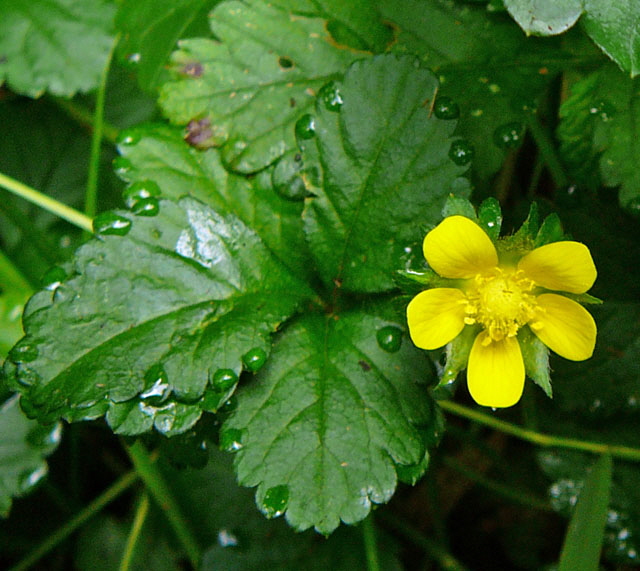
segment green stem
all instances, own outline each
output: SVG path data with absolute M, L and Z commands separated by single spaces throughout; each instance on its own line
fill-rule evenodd
M 9 571 L 23 571 L 29 568 L 66 539 L 88 520 L 99 512 L 108 504 L 119 496 L 135 482 L 138 477 L 135 471 L 131 471 L 120 478 L 111 486 L 97 498 L 88 505 L 74 517 L 48 537 L 13 568 Z
M 610 445 L 602 443 L 540 433 L 499 419 L 487 414 L 451 401 L 438 401 L 439 406 L 449 413 L 462 417 L 511 435 L 522 440 L 544 447 L 553 447 L 577 450 L 599 454 L 607 453 L 614 457 L 632 461 L 640 461 L 640 449 L 619 445 Z
M 138 505 L 130 533 L 128 537 L 124 553 L 119 567 L 119 571 L 128 571 L 131 567 L 136 545 L 140 536 L 143 526 L 149 511 L 150 504 L 149 495 L 145 492 L 142 496 Z
M 411 542 L 425 551 L 431 559 L 437 562 L 440 568 L 445 571 L 467 571 L 467 568 L 437 542 L 426 536 L 403 520 L 386 510 L 381 513 L 385 523 L 392 527 L 395 531 L 402 535 Z
M 91 149 L 87 183 L 85 195 L 85 214 L 91 218 L 95 217 L 97 209 L 97 192 L 100 158 L 101 146 L 104 128 L 104 117 L 105 99 L 107 80 L 113 54 L 119 40 L 119 35 L 114 39 L 106 61 L 101 74 L 100 82 L 96 96 L 96 103 L 93 121 L 94 130 L 92 136 Z
M 373 518 L 373 512 L 362 522 L 362 528 L 365 551 L 367 563 L 367 571 L 381 571 L 378 554 L 375 525 Z
M 30 187 L 0 172 L 0 186 L 20 197 L 54 214 L 76 226 L 89 232 L 93 231 L 91 219 L 84 214 Z
M 194 569 L 198 567 L 200 556 L 200 548 L 164 478 L 156 463 L 153 461 L 141 442 L 137 441 L 131 446 L 125 447 L 138 474 L 145 484 L 147 489 L 158 505 L 165 513 L 178 539 L 182 545 Z
M 555 147 L 549 135 L 539 122 L 536 116 L 532 115 L 527 124 L 530 132 L 533 137 L 550 173 L 556 187 L 563 188 L 569 184 L 569 179 L 556 152 Z

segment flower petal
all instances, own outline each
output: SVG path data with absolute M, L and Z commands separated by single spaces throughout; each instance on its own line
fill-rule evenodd
M 500 341 L 492 341 L 485 330 L 477 336 L 470 353 L 467 374 L 469 391 L 474 400 L 480 405 L 492 407 L 508 407 L 517 403 L 523 392 L 525 377 L 525 371 L 523 359 L 519 343 L 515 337 L 507 337 Z
M 530 324 L 531 329 L 543 343 L 560 356 L 571 360 L 578 361 L 588 359 L 593 353 L 596 339 L 597 329 L 594 319 L 586 309 L 576 302 L 566 297 L 555 294 L 543 294 L 536 297 L 537 305 L 536 316 Z
M 424 255 L 430 267 L 440 275 L 447 278 L 469 278 L 497 266 L 498 260 L 496 249 L 488 235 L 473 221 L 465 217 L 456 215 L 445 218 L 440 224 L 426 235 L 423 245 Z
M 407 316 L 410 334 L 413 342 L 417 347 L 430 350 L 444 346 L 456 337 L 464 329 L 465 305 L 466 296 L 461 290 L 453 288 L 436 288 L 422 292 L 412 299 L 407 308 Z
M 561 241 L 542 246 L 530 252 L 521 259 L 518 265 L 518 269 L 523 270 L 527 276 L 538 285 L 548 289 L 573 293 L 583 293 L 590 289 L 596 278 L 597 274 L 595 266 L 589 250 L 584 244 L 572 241 Z

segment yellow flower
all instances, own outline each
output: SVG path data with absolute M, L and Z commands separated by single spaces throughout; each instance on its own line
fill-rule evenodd
M 454 280 L 455 287 L 439 287 L 421 292 L 408 304 L 407 315 L 411 338 L 416 346 L 429 350 L 440 348 L 455 339 L 467 325 L 478 330 L 469 355 L 467 374 L 469 391 L 478 404 L 493 407 L 508 407 L 517 403 L 523 391 L 526 370 L 517 333 L 526 326 L 549 348 L 561 356 L 574 361 L 585 360 L 593 354 L 596 336 L 596 325 L 591 315 L 578 303 L 561 293 L 583 294 L 593 285 L 597 274 L 590 252 L 584 244 L 572 241 L 553 242 L 527 252 L 499 252 L 483 229 L 469 218 L 458 215 L 447 217 L 424 238 L 423 251 L 429 266 L 442 277 Z

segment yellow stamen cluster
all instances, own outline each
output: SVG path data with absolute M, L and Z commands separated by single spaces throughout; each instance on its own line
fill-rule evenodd
M 535 314 L 536 300 L 532 293 L 535 283 L 527 278 L 521 270 L 506 270 L 496 267 L 491 273 L 477 276 L 472 280 L 470 286 L 467 290 L 467 302 L 465 310 L 466 315 L 464 320 L 466 324 L 480 323 L 487 332 L 486 345 L 492 341 L 500 341 L 507 337 L 515 337 L 519 329 L 533 319 Z

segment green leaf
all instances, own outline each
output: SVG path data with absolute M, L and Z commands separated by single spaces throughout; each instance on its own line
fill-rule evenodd
M 304 215 L 306 232 L 317 264 L 326 283 L 334 282 L 347 291 L 380 292 L 394 288 L 393 274 L 406 248 L 423 238 L 422 225 L 439 222 L 445 198 L 451 192 L 463 197 L 469 193 L 467 180 L 460 178 L 465 169 L 455 164 L 448 155 L 455 123 L 431 117 L 425 101 L 434 97 L 438 82 L 430 72 L 417 66 L 415 58 L 388 55 L 357 62 L 347 71 L 343 82 L 334 82 L 330 87 L 340 104 L 336 105 L 321 96 L 316 106 L 315 137 L 323 173 L 322 188 L 312 189 L 315 196 L 309 199 Z
M 544 36 L 556 35 L 564 32 L 573 26 L 582 14 L 583 8 L 583 0 L 556 0 L 552 2 L 544 0 L 504 0 L 505 6 L 511 15 L 528 36 L 529 34 Z
M 120 55 L 136 68 L 139 83 L 144 90 L 151 90 L 157 88 L 161 81 L 166 63 L 178 40 L 184 37 L 191 25 L 201 25 L 200 22 L 206 20 L 206 14 L 220 0 L 188 0 L 177 3 L 172 0 L 126 0 L 120 3 L 115 23 L 124 36 L 118 47 Z
M 568 529 L 561 555 L 558 571 L 598 571 L 604 529 L 609 503 L 612 475 L 612 460 L 610 455 L 604 454 L 598 460 L 592 468 L 585 482 L 577 502 L 576 508 Z
M 302 230 L 302 202 L 289 200 L 277 194 L 272 187 L 272 168 L 252 178 L 248 178 L 229 173 L 222 165 L 219 151 L 212 149 L 201 151 L 186 144 L 178 130 L 162 125 L 150 125 L 133 128 L 121 133 L 119 149 L 124 159 L 118 162 L 120 176 L 134 187 L 141 188 L 149 184 L 157 184 L 163 196 L 174 199 L 189 195 L 201 200 L 222 214 L 230 213 L 235 215 L 256 232 L 265 244 L 282 262 L 299 275 L 310 276 L 313 270 Z
M 186 430 L 200 417 L 201 409 L 214 410 L 228 399 L 232 386 L 218 390 L 212 379 L 220 368 L 240 374 L 243 356 L 251 350 L 269 353 L 271 333 L 296 310 L 297 305 L 311 292 L 271 256 L 257 235 L 233 216 L 222 216 L 196 200 L 187 198 L 178 202 L 160 201 L 160 213 L 154 217 L 107 213 L 96 218 L 94 224 L 102 235 L 80 248 L 73 261 L 64 267 L 68 279 L 36 294 L 28 303 L 24 318 L 26 336 L 11 351 L 7 367 L 11 387 L 22 392 L 30 414 L 44 420 L 63 417 L 70 420 L 94 418 L 106 413 L 116 431 L 132 434 L 148 431 L 150 418 L 159 431 L 171 435 Z
M 160 104 L 171 121 L 184 125 L 191 121 L 207 122 L 209 145 L 221 146 L 223 162 L 234 170 L 244 173 L 255 172 L 274 162 L 288 150 L 295 150 L 294 123 L 313 105 L 315 93 L 329 79 L 343 72 L 349 63 L 361 54 L 335 46 L 322 19 L 302 16 L 292 18 L 286 10 L 255 0 L 244 2 L 232 0 L 221 4 L 212 12 L 210 20 L 213 33 L 220 41 L 205 39 L 182 40 L 179 51 L 173 53 L 171 67 L 174 79 L 161 88 Z
M 392 353 L 378 345 L 376 332 L 387 325 L 400 326 L 380 315 L 380 309 L 367 310 L 355 310 L 333 316 L 307 314 L 283 331 L 274 347 L 272 358 L 255 381 L 242 387 L 238 396 L 238 407 L 223 427 L 222 441 L 232 435 L 238 451 L 235 464 L 240 484 L 257 487 L 256 500 L 262 512 L 272 517 L 285 513 L 287 521 L 298 530 L 314 527 L 323 534 L 331 533 L 341 522 L 354 523 L 367 517 L 373 503 L 389 501 L 397 483 L 395 464 L 419 464 L 424 458 L 424 443 L 417 426 L 429 430 L 438 424 L 431 412 L 426 387 L 415 382 L 429 375 L 430 369 L 425 355 L 414 348 L 404 333 L 400 349 Z
M 61 437 L 62 426 L 58 424 L 43 426 L 25 417 L 19 405 L 19 398 L 15 396 L 4 403 L 0 408 L 0 517 L 8 517 L 13 498 L 25 495 L 47 474 L 47 465 L 44 459 L 56 449 Z
M 35 0 L 28 2 L 21 0 L 4 0 L 0 5 L 0 84 L 4 79 L 14 91 L 37 98 L 46 90 L 54 95 L 71 96 L 78 92 L 87 92 L 97 87 L 102 70 L 105 65 L 113 40 L 110 34 L 115 10 L 113 4 L 104 0 Z

